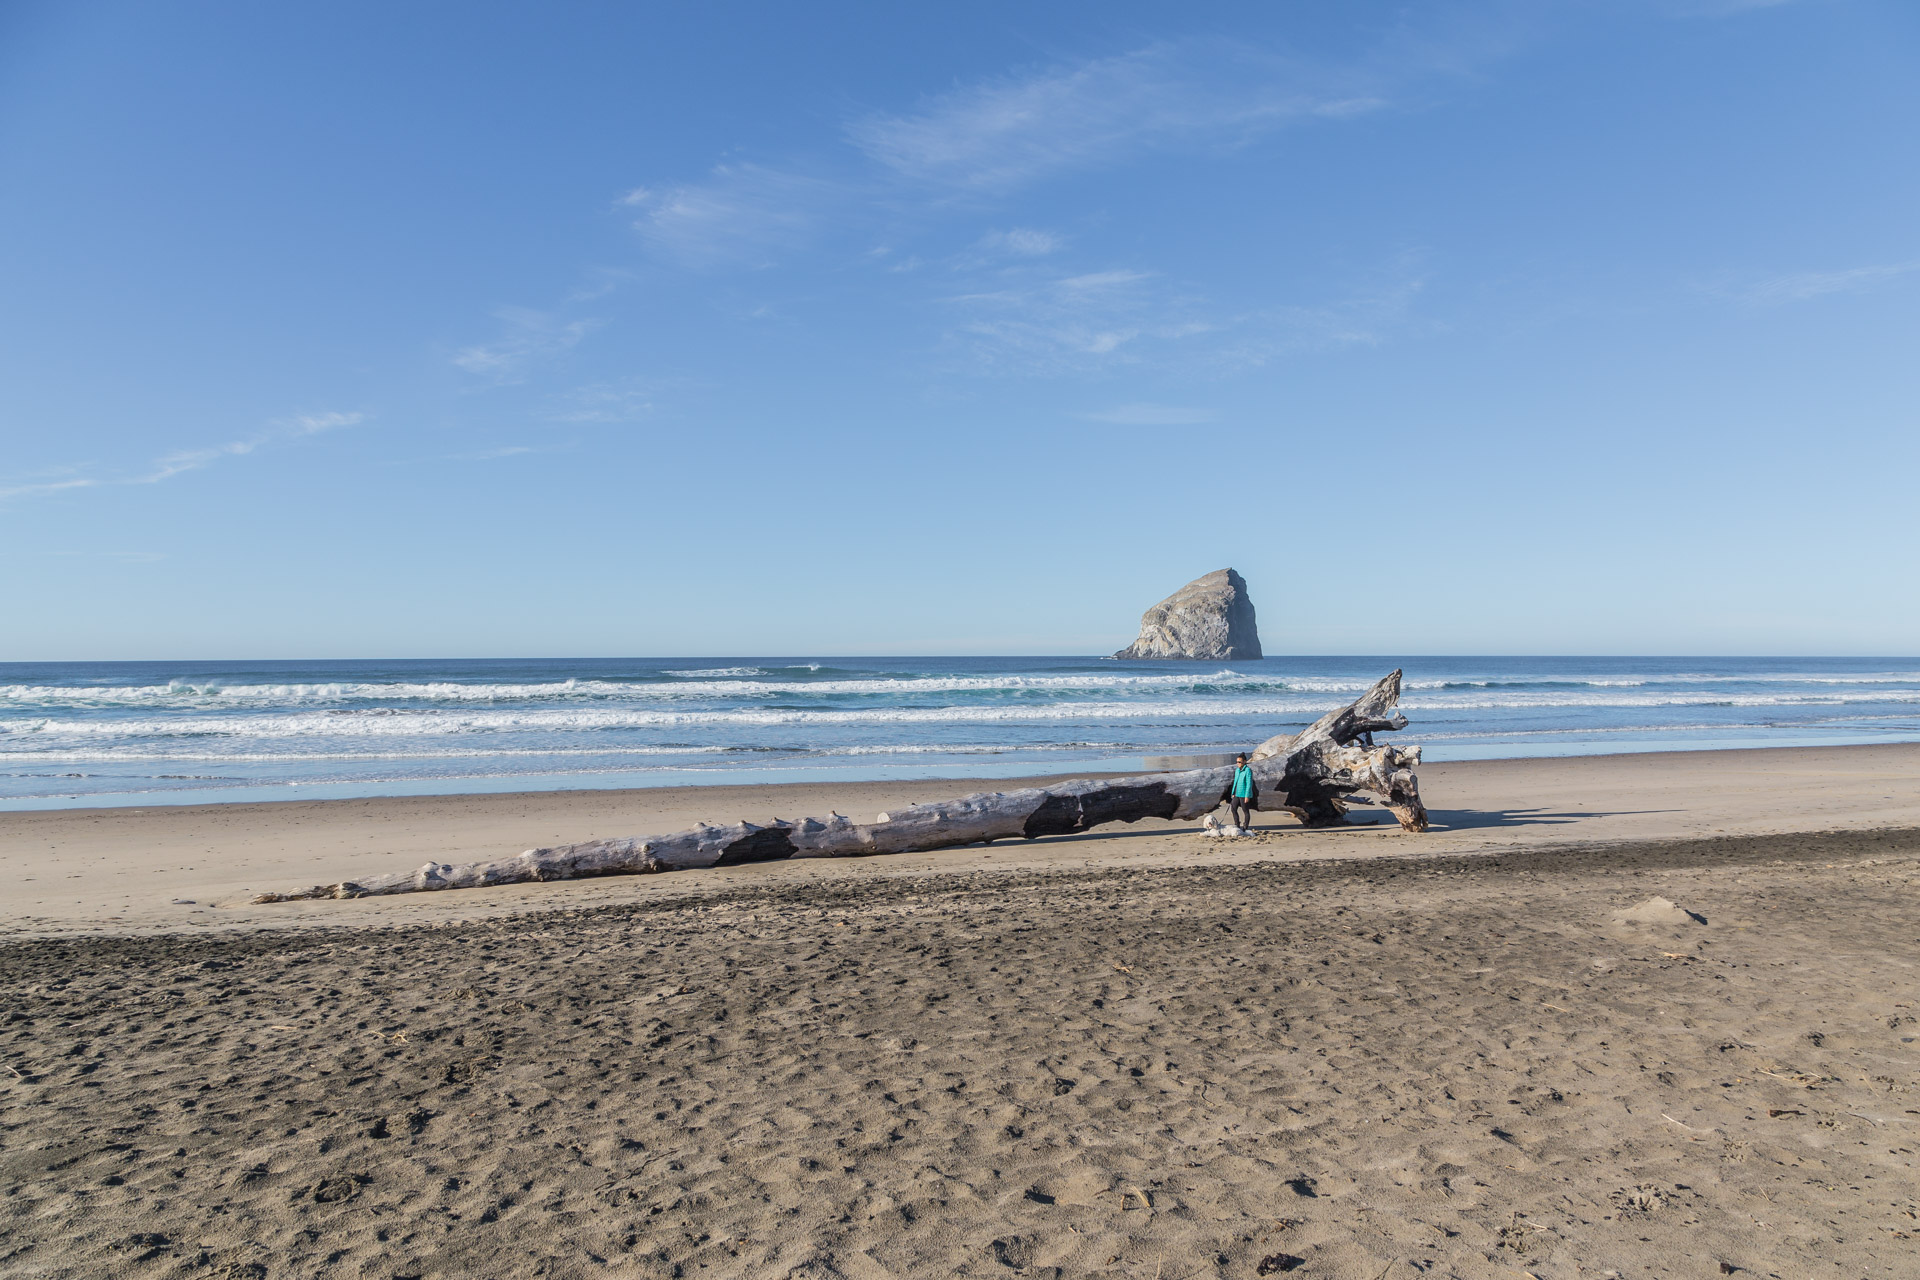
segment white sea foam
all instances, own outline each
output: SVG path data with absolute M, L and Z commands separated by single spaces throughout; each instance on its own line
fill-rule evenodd
M 1434 710 L 1585 708 L 1723 707 L 1789 707 L 1887 703 L 1902 704 L 1920 702 L 1920 688 L 1878 690 L 1871 693 L 1744 694 L 1710 691 L 1665 694 L 1649 693 L 1602 696 L 1568 696 L 1545 692 L 1534 694 L 1505 690 L 1498 696 L 1468 695 L 1403 698 L 1399 705 L 1405 711 Z
M 217 762 L 224 764 L 267 763 L 354 763 L 486 759 L 571 759 L 637 757 L 725 756 L 769 754 L 839 757 L 899 755 L 984 755 L 1034 752 L 1147 750 L 1146 743 L 1072 741 L 1011 744 L 929 744 L 925 743 L 747 747 L 718 745 L 477 748 L 458 750 L 361 751 L 202 751 L 115 747 L 85 751 L 66 749 L 31 750 L 0 753 L 0 764 L 14 770 L 27 765 L 102 764 Z
M 181 681 L 144 685 L 87 686 L 0 684 L 0 707 L 22 710 L 150 708 L 155 710 L 335 706 L 357 703 L 444 705 L 559 702 L 564 703 L 727 701 L 776 697 L 909 697 L 943 693 L 957 695 L 1111 693 L 1149 696 L 1162 692 L 1212 690 L 1353 696 L 1371 686 L 1372 680 L 1218 670 L 1214 673 L 922 676 L 805 680 L 778 674 L 796 669 L 732 667 L 668 671 L 673 680 L 583 680 L 511 682 L 340 682 L 255 684 Z M 1518 698 L 1524 691 L 1629 689 L 1687 684 L 1734 685 L 1800 684 L 1904 692 L 1920 683 L 1920 671 L 1826 675 L 1784 672 L 1753 674 L 1628 674 L 1609 676 L 1543 673 L 1483 679 L 1408 679 L 1402 687 L 1408 694 L 1497 689 Z M 1613 705 L 1574 701 L 1554 705 Z
M 711 726 L 850 725 L 1049 722 L 1122 718 L 1217 717 L 1283 711 L 1283 704 L 1190 702 L 1116 703 L 1091 702 L 853 709 L 772 708 L 707 709 L 680 711 L 631 708 L 530 708 L 523 710 L 425 710 L 386 715 L 313 712 L 127 719 L 44 719 L 16 722 L 0 733 L 0 745 L 41 735 L 101 739 L 194 737 L 217 738 L 423 738 L 490 733 L 556 733 Z
M 255 705 L 335 705 L 352 702 L 452 703 L 592 700 L 637 701 L 716 699 L 786 695 L 897 695 L 1034 691 L 1172 689 L 1221 684 L 1275 687 L 1274 677 L 1242 675 L 1229 670 L 1210 675 L 918 677 L 893 677 L 837 680 L 719 679 L 640 683 L 600 680 L 515 683 L 428 683 L 194 684 L 183 682 L 138 686 L 0 685 L 0 702 L 20 707 L 179 707 L 184 709 Z M 759 669 L 738 668 L 678 673 L 699 676 L 748 675 Z
M 1286 722 L 1307 719 L 1334 704 L 1328 698 L 1296 695 L 1219 699 L 1166 697 L 1149 701 L 1013 701 L 984 704 L 861 708 L 761 707 L 674 709 L 599 706 L 533 707 L 518 709 L 440 708 L 391 711 L 248 713 L 133 718 L 72 716 L 15 720 L 0 728 L 0 755 L 19 747 L 51 748 L 50 738 L 65 743 L 194 738 L 225 740 L 364 740 L 456 738 L 477 735 L 565 736 L 627 730 L 721 727 L 743 730 L 783 726 L 836 726 L 1018 724 L 1109 721 L 1239 723 L 1252 719 Z M 1501 710 L 1541 711 L 1586 708 L 1638 709 L 1671 707 L 1788 708 L 1920 704 L 1920 688 L 1865 692 L 1837 689 L 1817 693 L 1631 692 L 1567 691 L 1431 692 L 1402 700 L 1408 713 Z
M 111 777 L 163 777 L 177 788 L 281 783 L 353 783 L 381 777 L 586 776 L 598 771 L 693 770 L 720 780 L 736 769 L 823 767 L 871 777 L 902 764 L 971 757 L 1051 761 L 1219 750 L 1298 727 L 1371 686 L 1374 663 L 1332 666 L 1309 659 L 1157 668 L 865 660 L 857 664 L 786 663 L 670 669 L 602 664 L 406 666 L 416 680 L 364 679 L 375 667 L 277 668 L 295 680 L 260 672 L 162 680 L 143 667 L 136 683 L 92 686 L 18 677 L 0 685 L 0 799 L 45 795 L 69 773 L 91 774 L 72 786 L 112 786 Z M 1920 737 L 1920 672 L 1908 661 L 1810 663 L 1810 672 L 1772 663 L 1751 672 L 1709 659 L 1688 671 L 1669 661 L 1485 661 L 1416 664 L 1401 701 L 1413 725 L 1395 739 L 1458 750 L 1460 744 L 1510 744 L 1515 755 L 1542 750 L 1615 750 L 1615 743 L 1762 744 L 1824 734 L 1838 742 Z

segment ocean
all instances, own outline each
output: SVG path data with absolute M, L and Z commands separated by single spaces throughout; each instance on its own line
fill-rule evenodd
M 980 778 L 1167 767 L 1166 757 L 1234 751 L 1303 726 L 1398 665 L 1405 670 L 1402 707 L 1412 724 L 1393 740 L 1424 746 L 1428 761 L 1920 740 L 1920 658 L 1274 657 L 1252 662 L 1123 662 L 1094 658 L 753 658 L 721 659 L 461 660 L 0 664 L 0 810 L 663 785 L 935 777 Z

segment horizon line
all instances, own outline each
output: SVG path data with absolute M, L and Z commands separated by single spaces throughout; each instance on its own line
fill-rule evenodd
M 1399 654 L 1355 652 L 1325 653 L 1266 653 L 1260 658 L 1119 659 L 1110 654 L 1071 651 L 942 653 L 900 651 L 869 653 L 819 651 L 784 653 L 714 653 L 582 655 L 395 655 L 343 657 L 196 657 L 0 659 L 0 666 L 125 665 L 164 663 L 213 664 L 268 663 L 276 664 L 514 662 L 633 662 L 753 660 L 789 659 L 808 662 L 826 659 L 883 660 L 1075 659 L 1149 664 L 1243 662 L 1279 660 L 1373 660 L 1398 662 L 1434 659 L 1604 659 L 1875 660 L 1920 662 L 1920 653 L 1661 651 L 1554 651 L 1508 652 L 1461 650 Z

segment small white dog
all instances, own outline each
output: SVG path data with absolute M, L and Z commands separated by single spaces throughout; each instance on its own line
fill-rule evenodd
M 1219 838 L 1235 838 L 1251 836 L 1253 832 L 1249 829 L 1221 821 L 1214 813 L 1208 813 L 1203 820 L 1201 834 L 1206 837 Z

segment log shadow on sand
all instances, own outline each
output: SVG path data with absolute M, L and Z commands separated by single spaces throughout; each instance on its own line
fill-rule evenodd
M 1449 831 L 1558 825 L 1565 825 L 1598 818 L 1684 812 L 1680 810 L 1554 810 L 1536 809 L 1463 810 L 1428 809 L 1432 831 Z

